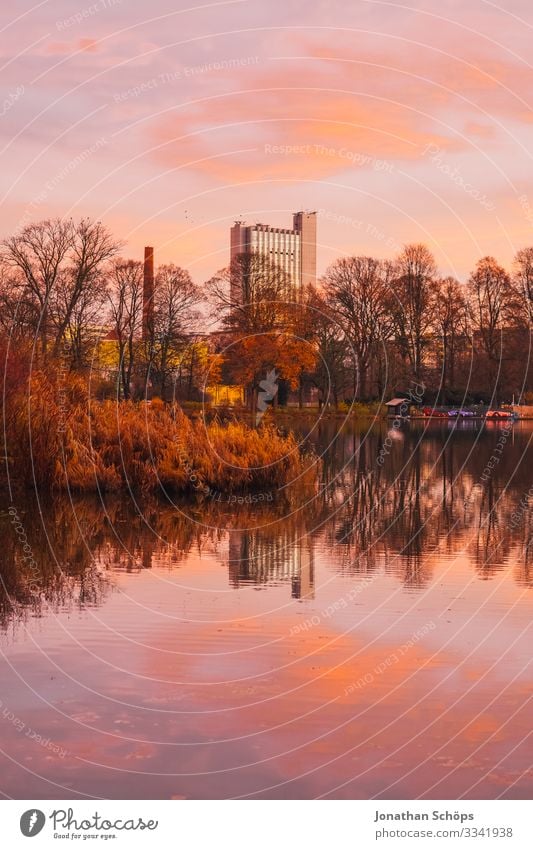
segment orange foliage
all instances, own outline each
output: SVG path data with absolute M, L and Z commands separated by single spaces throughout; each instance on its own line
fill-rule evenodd
M 266 333 L 245 336 L 228 349 L 227 359 L 236 382 L 256 386 L 270 370 L 275 369 L 280 377 L 287 380 L 292 389 L 296 389 L 302 372 L 312 371 L 316 363 L 316 352 L 309 342 L 290 335 L 273 331 Z

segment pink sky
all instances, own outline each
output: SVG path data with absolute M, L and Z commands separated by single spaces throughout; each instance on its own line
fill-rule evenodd
M 319 209 L 319 270 L 344 253 L 393 256 L 405 241 L 425 241 L 434 252 L 442 270 L 464 279 L 479 257 L 490 252 L 508 266 L 517 249 L 533 242 L 533 9 L 529 0 L 506 0 L 505 9 L 492 2 L 446 0 L 399 3 L 382 0 L 289 0 L 267 3 L 257 0 L 189 4 L 170 0 L 47 0 L 35 2 L 3 3 L 0 15 L 2 193 L 0 236 L 6 236 L 24 223 L 56 214 L 102 218 L 127 244 L 124 254 L 140 258 L 144 244 L 154 244 L 157 261 L 173 261 L 189 268 L 198 283 L 228 262 L 229 227 L 236 217 L 289 227 L 293 210 Z

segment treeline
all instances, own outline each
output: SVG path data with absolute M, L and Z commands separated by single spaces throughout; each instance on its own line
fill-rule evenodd
M 160 396 L 193 397 L 194 388 L 202 385 L 210 371 L 217 377 L 216 361 L 198 328 L 201 293 L 186 270 L 172 264 L 162 265 L 157 270 L 148 331 L 143 334 L 143 262 L 120 257 L 122 246 L 101 222 L 53 219 L 30 225 L 2 243 L 0 251 L 0 329 L 14 350 L 31 357 L 34 367 L 60 368 L 69 372 L 91 372 L 94 390 L 125 399 L 145 397 L 147 391 Z
M 120 257 L 122 246 L 100 222 L 55 219 L 32 224 L 2 243 L 0 257 L 0 325 L 4 336 L 19 350 L 26 348 L 39 364 L 60 360 L 71 372 L 90 370 L 101 392 L 114 392 L 126 400 L 150 393 L 166 399 L 200 399 L 206 387 L 220 382 L 244 385 L 252 409 L 268 375 L 278 383 L 273 401 L 283 403 L 289 391 L 337 405 L 344 401 L 378 399 L 417 386 L 427 400 L 454 403 L 464 398 L 477 401 L 532 400 L 533 380 L 529 356 L 533 295 L 533 246 L 519 250 L 508 272 L 492 257 L 481 258 L 465 283 L 440 275 L 431 252 L 422 244 L 407 245 L 393 262 L 362 256 L 345 257 L 331 264 L 316 287 L 297 294 L 284 271 L 265 257 L 242 255 L 200 287 L 193 283 L 188 271 L 170 263 L 157 269 L 149 326 L 143 326 L 143 263 Z M 206 322 L 217 331 L 208 334 Z
M 382 396 L 387 388 L 406 389 L 410 383 L 424 386 L 426 399 L 452 403 L 466 396 L 474 400 L 497 401 L 522 398 L 531 387 L 533 376 L 527 358 L 533 301 L 533 248 L 523 249 L 516 255 L 511 275 L 491 256 L 480 259 L 464 285 L 452 277 L 441 277 L 431 252 L 423 244 L 407 245 L 393 263 L 364 257 L 341 259 L 328 268 L 323 281 L 323 306 L 335 316 L 353 347 L 358 391 L 361 396 Z
M 381 399 L 385 396 L 414 389 L 425 401 L 457 403 L 463 399 L 496 403 L 505 400 L 532 400 L 533 374 L 530 363 L 530 333 L 533 304 L 533 247 L 520 250 L 516 256 L 510 274 L 492 257 L 481 258 L 465 284 L 439 274 L 433 255 L 424 244 L 407 245 L 393 262 L 362 256 L 344 257 L 331 264 L 316 288 L 310 288 L 295 299 L 286 275 L 263 257 L 242 255 L 207 284 L 218 310 L 225 310 L 225 364 L 233 378 L 246 384 L 253 396 L 267 373 L 274 367 L 291 389 L 298 389 L 301 399 L 314 387 L 320 400 L 338 405 L 342 401 Z

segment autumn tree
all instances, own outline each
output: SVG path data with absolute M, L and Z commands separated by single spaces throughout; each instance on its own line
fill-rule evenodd
M 477 340 L 486 359 L 489 388 L 498 397 L 502 378 L 501 368 L 504 355 L 503 336 L 505 330 L 513 322 L 517 305 L 516 292 L 507 273 L 493 257 L 487 256 L 478 262 L 468 281 L 468 292 L 469 312 L 476 341 Z
M 389 307 L 390 297 L 390 264 L 364 255 L 339 259 L 328 268 L 322 281 L 325 297 L 342 325 L 355 355 L 354 384 L 354 396 L 367 397 L 369 370 L 379 345 L 389 336 L 391 327 Z
M 290 332 L 276 330 L 246 335 L 240 338 L 226 350 L 225 357 L 236 382 L 244 384 L 248 389 L 248 396 L 251 409 L 256 409 L 258 393 L 262 382 L 270 375 L 275 382 L 283 378 L 292 390 L 298 389 L 302 371 L 312 371 L 316 363 L 316 350 L 311 344 L 296 337 Z M 275 401 L 276 397 L 274 394 L 271 400 Z
M 395 278 L 390 300 L 390 308 L 394 323 L 396 336 L 400 350 L 408 362 L 412 376 L 417 382 L 421 380 L 424 361 L 424 353 L 429 341 L 429 334 L 432 318 L 433 295 L 437 271 L 434 257 L 424 244 L 411 244 L 405 246 L 395 263 Z
M 293 389 L 297 388 L 302 372 L 312 367 L 311 346 L 297 337 L 301 312 L 288 274 L 268 258 L 260 254 L 252 253 L 235 256 L 229 267 L 221 271 L 206 284 L 214 310 L 214 315 L 221 320 L 226 332 L 224 358 L 235 381 L 245 384 L 248 403 L 252 409 L 255 405 L 260 383 L 268 372 L 276 371 Z

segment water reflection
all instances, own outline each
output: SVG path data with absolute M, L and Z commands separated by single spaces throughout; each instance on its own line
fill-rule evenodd
M 477 574 L 486 579 L 514 561 L 517 582 L 529 585 L 532 532 L 530 503 L 533 499 L 527 459 L 532 435 L 531 426 L 517 424 L 502 446 L 502 427 L 485 428 L 473 421 L 453 426 L 413 422 L 394 434 L 391 446 L 386 447 L 384 432 L 353 433 L 338 441 L 325 466 L 327 506 L 333 518 L 328 526 L 328 536 L 343 570 L 368 571 L 394 560 L 394 569 L 405 585 L 421 588 L 431 578 L 430 555 L 438 549 L 450 556 L 466 549 Z M 383 455 L 384 445 L 387 452 L 381 464 L 375 459 Z
M 341 429 L 333 422 L 321 424 L 311 437 L 323 459 L 319 486 L 292 498 L 277 497 L 261 505 L 148 501 L 47 498 L 14 497 L 18 532 L 6 504 L 0 518 L 1 573 L 0 606 L 0 757 L 4 792 L 15 798 L 107 797 L 111 798 L 338 797 L 433 798 L 531 796 L 529 731 L 531 589 L 533 576 L 530 456 L 531 425 L 516 425 L 502 443 L 502 428 L 411 423 L 393 432 L 387 427 Z
M 313 599 L 315 546 L 327 545 L 331 569 L 343 575 L 370 573 L 380 569 L 390 572 L 408 588 L 423 588 L 432 578 L 432 556 L 437 550 L 449 556 L 465 551 L 477 577 L 487 580 L 510 566 L 519 585 L 531 587 L 533 578 L 533 521 L 530 506 L 531 476 L 527 459 L 533 430 L 526 425 L 515 425 L 497 463 L 490 463 L 501 442 L 502 427 L 482 428 L 479 423 L 467 422 L 460 426 L 414 423 L 401 428 L 387 446 L 388 429 L 377 427 L 367 431 L 345 428 L 339 433 L 334 422 L 322 425 L 314 435 L 314 448 L 323 458 L 322 478 L 318 494 L 310 493 L 304 506 L 289 504 L 280 498 L 273 504 L 235 509 L 215 503 L 173 506 L 156 502 L 134 504 L 124 499 L 54 499 L 52 504 L 29 499 L 18 511 L 38 568 L 37 587 L 28 570 L 28 559 L 14 531 L 6 506 L 0 520 L 1 571 L 0 622 L 4 627 L 10 617 L 20 617 L 25 610 L 41 616 L 44 603 L 54 610 L 80 608 L 102 604 L 113 587 L 112 573 L 150 569 L 154 561 L 171 569 L 183 562 L 191 551 L 219 550 L 231 587 L 287 583 L 294 599 Z
M 290 582 L 292 597 L 298 599 L 314 598 L 314 541 L 312 536 L 298 536 L 295 530 L 292 535 L 287 533 L 279 534 L 273 539 L 271 533 L 252 532 L 244 530 L 231 530 L 229 534 L 228 567 L 230 583 L 235 588 L 248 583 L 259 585 L 271 582 Z

